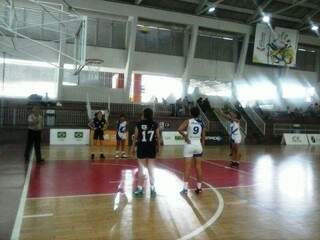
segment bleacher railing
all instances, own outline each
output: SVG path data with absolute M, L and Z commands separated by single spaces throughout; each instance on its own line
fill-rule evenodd
M 229 121 L 222 116 L 220 112 L 215 109 L 213 109 L 213 110 L 219 121 L 225 129 L 229 135 Z
M 248 126 L 247 121 L 243 116 L 241 116 L 240 125 L 241 131 L 243 135 L 244 136 L 241 136 L 245 138 L 247 135 L 247 130 Z M 231 106 L 234 111 L 238 111 L 238 110 L 232 102 L 231 101 L 229 102 Z
M 245 109 L 244 107 L 244 111 L 257 127 L 261 133 L 265 136 L 266 132 L 266 124 L 262 118 L 258 115 L 254 109 L 250 107 L 246 107 Z
M 67 109 L 63 109 L 48 107 L 42 109 L 42 115 L 44 118 L 44 126 L 69 127 L 87 127 L 88 121 L 87 111 L 83 108 Z M 162 116 L 170 116 L 171 114 L 170 106 L 165 106 L 162 104 L 147 105 L 135 104 L 111 104 L 110 106 L 112 115 L 116 115 L 122 113 L 126 114 L 128 118 L 134 117 L 141 114 L 143 110 L 147 107 L 149 107 L 155 110 L 155 117 Z M 27 118 L 30 112 L 30 108 L 26 106 L 24 107 L 1 107 L 1 113 L 0 118 L 1 127 L 22 127 L 27 126 Z M 92 109 L 107 109 L 106 105 L 98 104 L 93 104 Z M 47 114 L 47 110 L 54 110 L 54 113 Z M 52 125 L 48 124 L 51 121 Z
M 201 119 L 203 122 L 207 130 L 208 129 L 209 131 L 210 127 L 210 122 L 208 118 L 201 108 L 199 104 L 196 102 L 195 102 L 197 107 L 200 111 L 200 115 Z

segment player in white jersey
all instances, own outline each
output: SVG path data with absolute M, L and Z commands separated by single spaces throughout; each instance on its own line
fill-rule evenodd
M 240 163 L 241 156 L 240 149 L 240 144 L 242 139 L 240 125 L 241 118 L 241 114 L 238 112 L 232 112 L 232 111 L 226 114 L 224 112 L 220 111 L 221 115 L 230 121 L 230 128 L 229 132 L 231 141 L 231 159 L 230 166 L 233 167 L 239 167 Z
M 118 158 L 121 156 L 122 158 L 126 158 L 127 156 L 124 149 L 125 149 L 125 145 L 127 132 L 127 122 L 125 119 L 125 118 L 124 114 L 121 114 L 119 119 L 117 123 L 116 132 L 117 130 L 116 137 L 117 143 L 115 157 Z
M 183 189 L 181 193 L 186 195 L 188 191 L 188 184 L 190 176 L 191 165 L 194 160 L 196 170 L 197 180 L 197 186 L 195 192 L 198 194 L 202 192 L 202 165 L 201 158 L 203 153 L 203 149 L 205 142 L 205 131 L 203 123 L 199 118 L 200 112 L 198 108 L 194 107 L 190 111 L 193 118 L 185 121 L 182 123 L 178 130 L 180 134 L 184 137 L 185 141 L 184 150 L 183 154 L 184 154 L 185 161 L 184 180 L 184 184 Z

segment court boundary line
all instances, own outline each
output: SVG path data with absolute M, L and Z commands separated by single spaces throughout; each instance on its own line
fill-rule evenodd
M 26 215 L 23 216 L 23 219 L 28 218 L 36 218 L 51 217 L 55 215 L 52 213 L 43 213 L 41 214 Z
M 224 200 L 220 192 L 216 189 L 210 184 L 204 181 L 203 182 L 204 184 L 208 186 L 210 190 L 212 190 L 215 194 L 218 200 L 218 207 L 216 211 L 212 217 L 206 222 L 199 227 L 187 234 L 175 240 L 188 240 L 198 235 L 202 232 L 203 232 L 209 227 L 215 223 L 221 215 L 224 209 Z M 178 172 L 178 173 L 182 174 L 184 173 L 180 171 L 167 166 L 165 164 L 159 163 L 157 163 L 168 169 L 174 172 Z
M 74 195 L 58 196 L 52 196 L 36 197 L 30 197 L 26 198 L 29 200 L 33 200 L 50 199 L 64 198 L 68 198 L 85 197 L 92 197 L 90 196 L 94 197 L 105 196 L 109 196 L 117 194 L 119 192 L 115 192 L 113 193 L 109 193 L 93 194 L 86 194 Z
M 118 194 L 120 192 L 114 192 L 112 193 L 91 194 L 85 194 L 75 195 L 57 196 L 53 196 L 35 197 L 27 197 L 27 200 L 38 200 L 57 199 L 65 198 L 90 197 L 95 197 L 110 196 Z M 235 186 L 219 187 L 215 187 L 215 189 L 219 190 L 239 188 L 247 188 L 256 186 L 258 184 L 255 184 L 251 185 Z M 211 188 L 209 187 L 204 187 L 201 189 L 206 190 L 211 190 Z M 190 188 L 190 190 L 195 190 L 195 188 Z
M 14 224 L 13 230 L 12 230 L 10 239 L 13 240 L 19 240 L 20 236 L 21 229 L 23 218 L 26 202 L 29 186 L 30 182 L 32 166 L 33 164 L 34 155 L 34 151 L 33 149 L 30 157 L 28 166 L 27 171 L 23 187 L 21 194 L 19 205 Z
M 220 165 L 222 164 L 212 162 L 208 160 L 201 160 L 204 162 L 218 167 L 223 168 L 224 168 L 238 172 L 243 174 L 252 176 L 253 174 L 249 172 L 242 170 L 234 168 L 228 166 Z M 214 159 L 213 161 L 215 161 Z

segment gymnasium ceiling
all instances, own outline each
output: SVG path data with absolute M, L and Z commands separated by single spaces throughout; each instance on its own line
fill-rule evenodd
M 304 33 L 314 34 L 310 29 L 310 21 L 320 24 L 320 0 L 104 0 L 107 1 L 114 1 L 129 4 L 140 5 L 146 7 L 154 8 L 206 17 L 244 23 L 253 25 L 261 20 L 261 11 L 272 15 L 271 25 L 276 26 L 297 29 Z M 208 13 L 208 8 L 213 5 L 216 9 L 213 13 Z

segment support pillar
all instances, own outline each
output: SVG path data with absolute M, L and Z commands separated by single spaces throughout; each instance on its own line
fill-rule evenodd
M 243 41 L 239 58 L 236 68 L 235 73 L 235 77 L 232 82 L 232 100 L 236 101 L 236 95 L 235 82 L 243 78 L 243 73 L 245 68 L 246 60 L 248 49 L 250 34 L 248 33 L 244 35 L 244 37 Z
M 142 75 L 140 74 L 134 74 L 134 85 L 133 98 L 133 102 L 136 103 L 141 103 L 142 91 Z
M 126 34 L 129 34 L 128 39 L 128 46 L 127 50 L 128 52 L 127 57 L 127 61 L 124 76 L 124 86 L 125 96 L 128 100 L 129 102 L 130 90 L 131 86 L 133 69 L 134 63 L 134 58 L 136 41 L 137 23 L 137 17 L 130 16 L 128 24 L 129 24 L 128 31 L 130 31 L 130 32 Z
M 183 85 L 183 93 L 182 95 L 183 97 L 187 95 L 188 90 L 190 83 L 190 74 L 192 66 L 195 53 L 198 35 L 199 27 L 198 25 L 193 25 L 192 28 L 191 38 L 189 46 L 188 53 L 186 58 L 186 62 L 184 72 L 182 77 Z
M 66 30 L 65 29 L 65 25 L 61 24 L 59 24 L 60 32 L 59 52 L 58 59 L 58 64 L 59 66 L 57 74 L 58 81 L 57 86 L 57 99 L 58 101 L 62 101 L 63 99 L 63 89 L 64 71 L 64 61 L 65 63 L 64 55 L 60 53 L 65 52 L 66 52 L 66 38 L 65 34 Z M 63 7 L 61 4 L 61 9 L 63 12 Z M 61 22 L 62 21 L 64 20 L 60 18 Z

